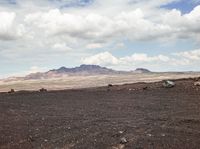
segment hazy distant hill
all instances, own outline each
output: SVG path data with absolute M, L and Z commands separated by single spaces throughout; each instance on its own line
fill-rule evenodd
M 133 72 L 140 73 L 149 73 L 152 72 L 147 69 L 142 68 L 138 68 Z
M 55 69 L 42 73 L 36 73 L 30 74 L 26 76 L 25 77 L 26 80 L 33 79 L 41 79 L 54 78 L 66 76 L 79 75 L 92 75 L 109 74 L 115 74 L 124 73 L 121 71 L 117 71 L 110 69 L 109 69 L 105 67 L 101 67 L 97 65 L 81 65 L 78 67 L 72 68 L 60 67 L 59 69 Z
M 71 68 L 61 67 L 57 69 L 53 69 L 46 72 L 41 72 L 33 73 L 29 74 L 24 77 L 12 77 L 4 80 L 10 82 L 8 81 L 29 80 L 47 79 L 56 78 L 60 78 L 68 76 L 79 76 L 101 75 L 107 75 L 124 74 L 141 73 L 149 73 L 150 71 L 146 69 L 142 68 L 139 68 L 133 71 L 118 71 L 104 67 L 102 67 L 98 65 L 81 65 L 78 67 Z
M 84 64 L 77 67 L 71 68 L 61 67 L 58 69 L 54 69 L 47 72 L 41 73 L 36 73 L 30 74 L 26 76 L 25 77 L 26 81 L 28 79 L 42 79 L 51 78 L 55 77 L 55 78 L 64 76 L 69 75 L 67 76 L 78 75 L 102 75 L 117 74 L 121 74 L 138 73 L 149 73 L 150 71 L 146 69 L 142 68 L 139 68 L 134 71 L 118 71 L 104 67 L 102 67 L 98 65 L 84 65 Z
M 58 69 L 51 70 L 47 73 L 51 73 L 64 74 L 62 73 L 66 74 L 64 73 L 69 74 L 110 74 L 117 73 L 117 71 L 110 69 L 109 69 L 105 67 L 101 67 L 97 65 L 80 65 L 79 67 L 71 68 L 62 67 Z

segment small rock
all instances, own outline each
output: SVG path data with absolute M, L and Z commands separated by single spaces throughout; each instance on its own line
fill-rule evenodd
M 198 77 L 193 79 L 196 81 L 199 81 L 200 79 L 200 77 Z
M 162 138 L 163 137 L 167 136 L 165 134 L 161 134 Z
M 131 89 L 130 87 L 129 91 L 135 91 L 137 89 Z
M 122 134 L 124 133 L 124 131 L 120 131 L 117 133 Z
M 12 89 L 7 93 L 14 93 L 15 91 L 16 90 Z
M 38 91 L 43 92 L 47 92 L 47 89 L 42 88 Z
M 20 140 L 19 143 L 20 144 L 24 143 L 24 140 Z M 13 143 L 12 141 L 11 143 Z
M 152 137 L 152 134 L 147 134 L 147 136 Z
M 128 142 L 126 138 L 124 137 L 120 139 L 120 143 L 122 144 L 126 144 Z
M 200 86 L 200 82 L 198 81 L 196 82 L 194 82 L 194 86 Z
M 44 142 L 48 142 L 47 138 L 46 140 L 45 138 Z
M 143 86 L 143 90 L 147 90 L 148 88 L 146 85 L 144 88 Z
M 135 149 L 144 149 L 144 148 L 140 146 L 136 146 Z
M 113 146 L 112 149 L 124 149 L 125 147 L 125 145 L 123 144 L 118 144 L 117 146 Z
M 126 131 L 118 131 L 117 133 L 112 136 L 114 137 L 118 137 L 122 136 L 122 134 Z
M 112 87 L 113 85 L 112 84 L 108 84 L 108 87 Z
M 34 141 L 33 136 L 29 135 L 29 141 L 33 142 Z

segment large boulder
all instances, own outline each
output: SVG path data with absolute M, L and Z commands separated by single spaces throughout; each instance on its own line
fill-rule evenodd
M 163 85 L 164 88 L 171 88 L 175 86 L 175 82 L 168 80 L 164 80 Z

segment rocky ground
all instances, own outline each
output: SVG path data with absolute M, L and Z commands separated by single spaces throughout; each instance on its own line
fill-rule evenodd
M 30 149 L 34 148 L 39 149 L 113 149 L 199 149 L 200 147 L 200 87 L 194 85 L 194 79 L 175 80 L 176 86 L 172 88 L 166 88 L 162 87 L 162 82 L 154 83 L 140 83 L 114 86 L 84 89 L 42 92 L 26 92 L 24 91 L 12 93 L 0 93 L 0 149 Z

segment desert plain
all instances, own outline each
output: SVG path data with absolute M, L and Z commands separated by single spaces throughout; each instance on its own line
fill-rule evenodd
M 19 81 L 12 84 L 1 85 L 1 90 L 5 91 L 11 88 L 15 88 L 18 92 L 10 93 L 4 92 L 0 93 L 0 148 L 3 149 L 198 149 L 200 142 L 200 87 L 194 86 L 194 82 L 198 80 L 198 74 L 181 76 L 182 74 L 170 76 L 176 84 L 174 88 L 163 88 L 161 79 L 169 79 L 167 75 L 153 78 L 150 73 L 145 76 L 137 79 L 131 76 L 125 77 L 123 76 L 115 78 L 114 76 L 97 78 L 97 76 L 69 80 L 63 81 L 62 84 L 66 88 L 51 88 L 60 81 L 54 80 L 56 83 L 50 83 L 46 80 L 38 86 L 38 82 L 34 82 L 30 86 L 30 82 L 26 82 L 27 86 L 20 86 Z M 49 89 L 47 92 L 39 92 L 36 88 L 45 87 Z M 88 78 L 90 79 L 90 84 L 86 83 Z M 188 79 L 179 79 L 183 77 Z M 75 85 L 71 87 L 70 83 Z M 113 85 L 107 86 L 112 83 Z

